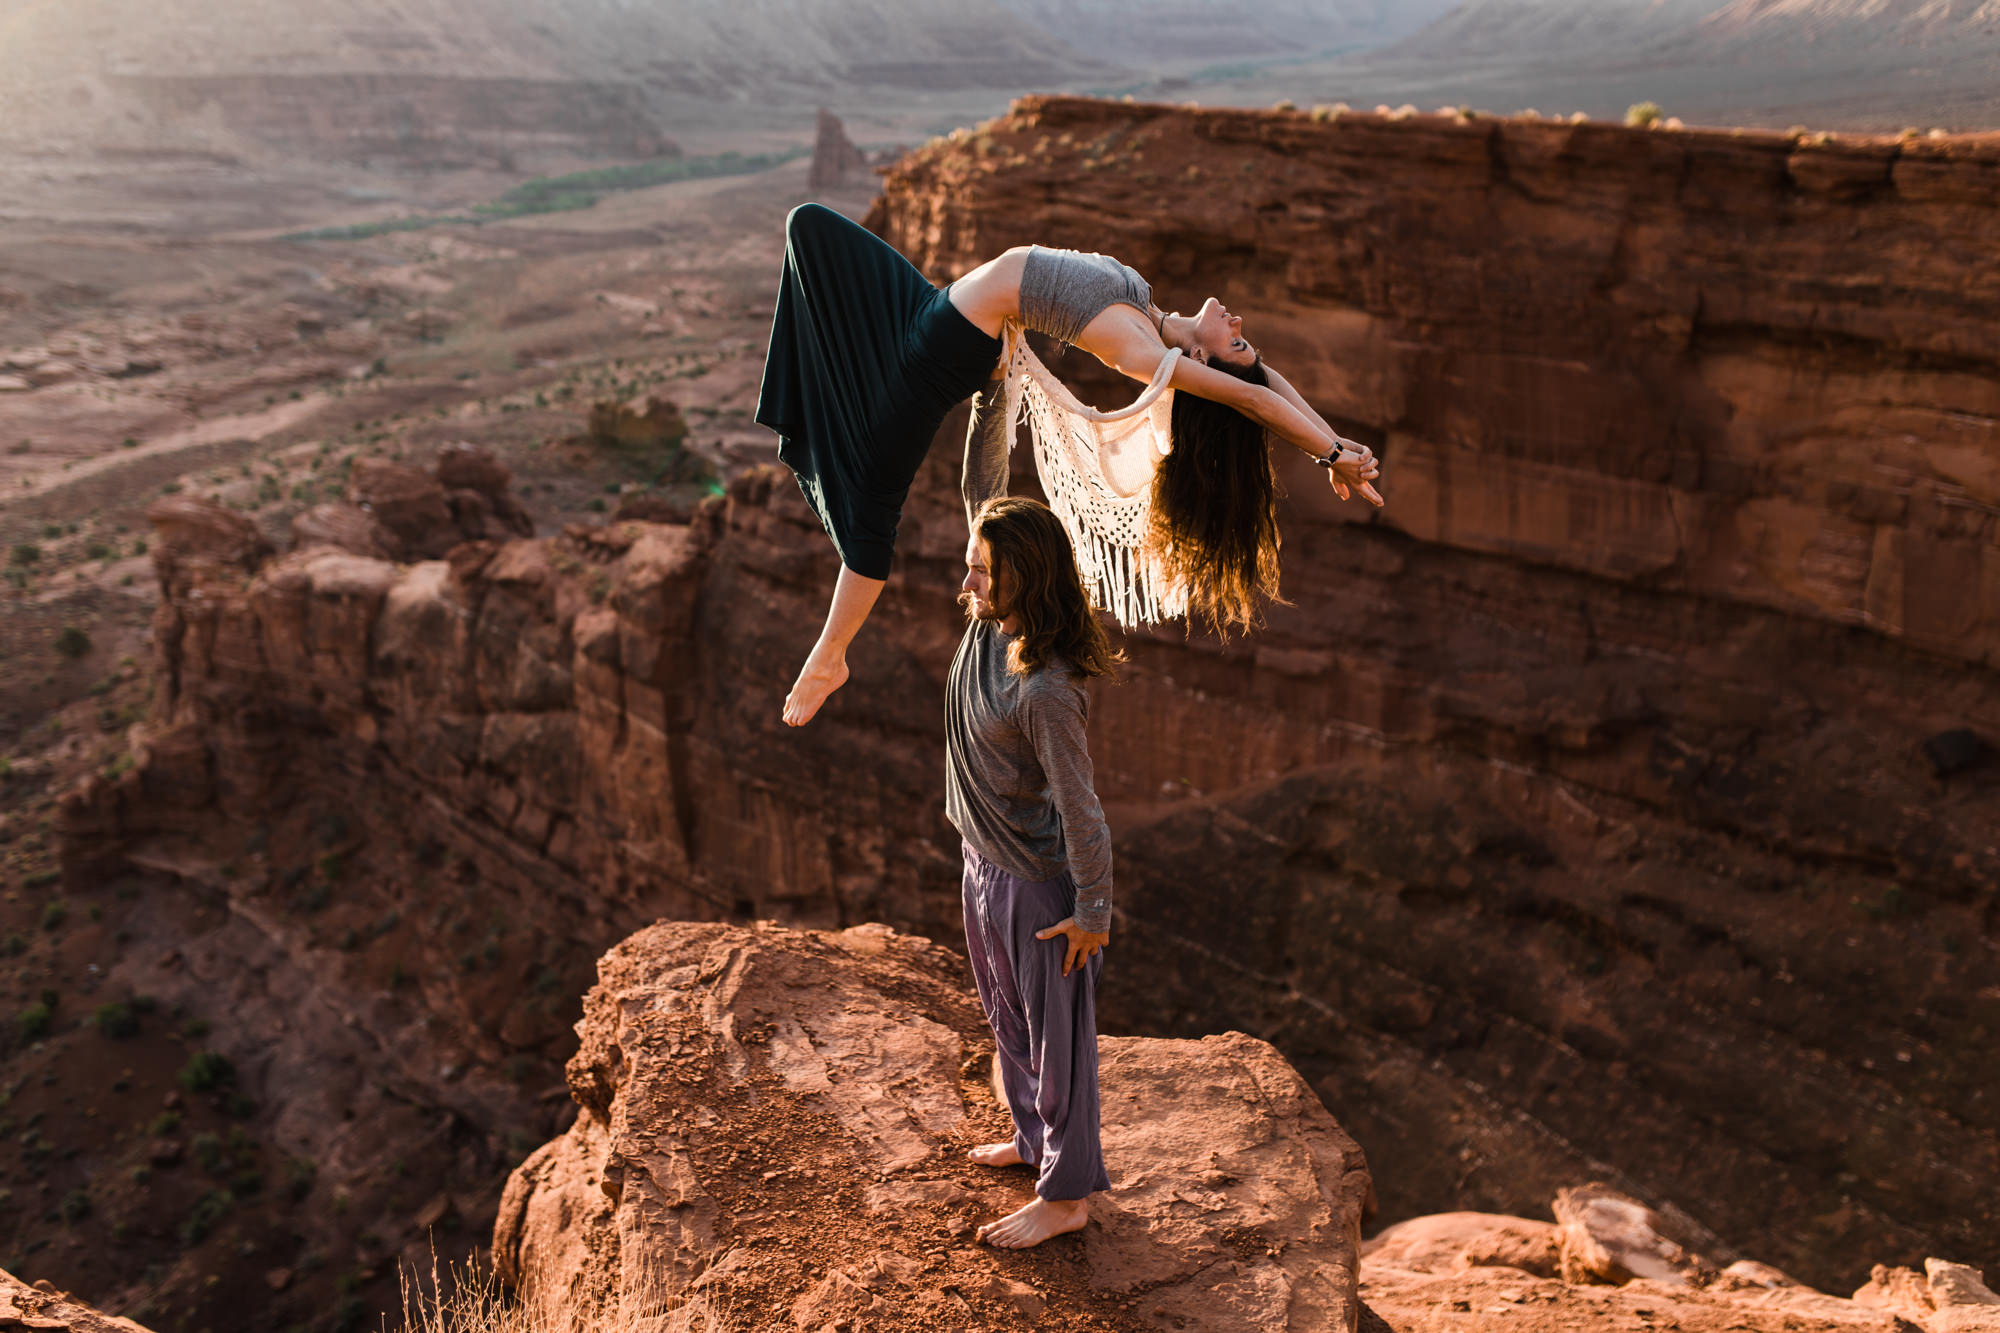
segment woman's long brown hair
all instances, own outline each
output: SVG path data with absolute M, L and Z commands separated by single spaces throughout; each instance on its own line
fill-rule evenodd
M 1041 671 L 1059 656 L 1085 676 L 1112 677 L 1124 654 L 1114 649 L 1089 603 L 1066 531 L 1046 505 L 1028 498 L 1008 496 L 987 500 L 974 515 L 971 532 L 987 545 L 990 576 L 995 582 L 996 599 L 1019 621 L 1020 633 L 1009 649 L 1009 668 L 1016 674 Z
M 1279 533 L 1276 518 L 1277 489 L 1262 425 L 1232 408 L 1187 392 L 1175 393 L 1171 416 L 1172 449 L 1160 462 L 1153 481 L 1148 546 L 1169 581 L 1188 588 L 1190 623 L 1199 615 L 1223 638 L 1232 627 L 1249 631 L 1262 623 L 1261 599 L 1284 603 L 1279 593 Z M 1260 357 L 1246 366 L 1210 359 L 1209 367 L 1256 385 L 1269 385 Z

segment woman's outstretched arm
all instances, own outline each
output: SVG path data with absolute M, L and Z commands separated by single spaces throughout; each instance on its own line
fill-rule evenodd
M 1183 357 L 1175 367 L 1171 387 L 1215 401 L 1237 410 L 1317 460 L 1348 445 L 1347 458 L 1334 464 L 1329 477 L 1342 499 L 1348 498 L 1346 487 L 1358 488 L 1369 501 L 1379 507 L 1385 502 L 1370 482 L 1380 473 L 1371 450 L 1342 438 L 1313 413 L 1310 417 L 1275 389 L 1252 384 Z

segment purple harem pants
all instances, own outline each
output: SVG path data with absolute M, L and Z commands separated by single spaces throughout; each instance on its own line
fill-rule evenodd
M 1047 1200 L 1073 1200 L 1110 1187 L 1102 1155 L 1094 996 L 1103 961 L 1102 951 L 1064 977 L 1065 937 L 1037 940 L 1035 935 L 1072 914 L 1076 890 L 1067 872 L 1055 880 L 1032 882 L 1016 878 L 984 859 L 968 843 L 964 845 L 963 902 L 968 952 L 979 997 L 995 1037 L 1001 1081 L 1016 1129 L 1013 1143 L 1023 1162 L 1038 1169 L 1036 1193 Z

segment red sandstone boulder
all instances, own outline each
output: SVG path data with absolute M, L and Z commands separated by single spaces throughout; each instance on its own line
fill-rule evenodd
M 185 592 L 203 572 L 254 571 L 273 549 L 252 520 L 217 503 L 188 495 L 171 493 L 148 504 L 145 514 L 157 534 L 150 552 L 164 592 L 170 597 Z
M 436 463 L 436 479 L 447 489 L 471 489 L 489 496 L 498 496 L 506 493 L 511 483 L 511 471 L 491 450 L 463 441 L 446 444 L 439 452 Z
M 1933 1257 L 1925 1260 L 1925 1273 L 1920 1275 L 1910 1268 L 1875 1266 L 1870 1281 L 1854 1293 L 1854 1302 L 1860 1305 L 1883 1310 L 1913 1321 L 1929 1333 L 2000 1333 L 2000 1296 L 1987 1286 L 1980 1270 Z
M 417 468 L 385 459 L 360 457 L 355 460 L 349 479 L 349 500 L 373 515 L 394 538 L 403 557 L 424 559 L 440 557 L 462 538 L 443 487 L 436 478 Z
M 105 1314 L 76 1300 L 67 1293 L 56 1291 L 46 1281 L 28 1285 L 4 1270 L 0 1270 L 0 1330 L 38 1330 L 44 1333 L 149 1333 L 144 1327 L 125 1318 Z
M 1571 1282 L 1603 1282 L 1618 1285 L 1640 1278 L 1675 1285 L 1699 1282 L 1711 1271 L 1699 1256 L 1665 1234 L 1669 1224 L 1649 1207 L 1602 1184 L 1593 1183 L 1562 1190 L 1555 1202 L 1562 1277 Z
M 1559 1265 L 1558 1228 L 1550 1223 L 1486 1213 L 1464 1212 L 1419 1217 L 1390 1226 L 1365 1243 L 1360 1251 L 1363 1259 L 1381 1266 L 1421 1273 L 1448 1273 L 1474 1267 L 1514 1267 L 1541 1277 L 1556 1277 Z
M 297 515 L 291 521 L 292 548 L 296 550 L 318 545 L 335 547 L 355 554 L 381 559 L 395 559 L 400 544 L 383 526 L 374 513 L 348 502 L 327 502 L 313 506 Z
M 462 441 L 446 445 L 439 453 L 435 469 L 439 483 L 446 488 L 447 500 L 462 538 L 500 541 L 534 535 L 533 520 L 511 491 L 511 471 L 490 450 Z
M 1590 1333 L 1670 1328 L 1691 1333 L 1915 1333 L 1903 1309 L 1887 1309 L 1863 1299 L 1846 1300 L 1810 1289 L 1768 1265 L 1741 1261 L 1718 1273 L 1704 1259 L 1682 1250 L 1653 1230 L 1656 1215 L 1635 1202 L 1595 1184 L 1564 1192 L 1554 1205 L 1563 1226 L 1478 1213 L 1455 1213 L 1413 1218 L 1387 1228 L 1362 1246 L 1362 1294 L 1367 1306 L 1394 1327 L 1479 1332 L 1496 1327 L 1533 1333 Z M 1633 1266 L 1655 1270 L 1663 1276 L 1632 1277 Z M 1560 1243 L 1563 1277 L 1556 1276 Z
M 647 448 L 676 444 L 687 434 L 686 422 L 677 404 L 672 401 L 649 395 L 630 402 L 607 400 L 594 403 L 589 410 L 587 428 L 589 436 L 600 445 Z
M 991 1047 L 960 961 L 928 941 L 871 925 L 830 933 L 663 922 L 625 940 L 601 960 L 567 1076 L 582 1113 L 569 1132 L 532 1155 L 510 1179 L 494 1234 L 495 1263 L 533 1299 L 557 1289 L 584 1318 L 683 1298 L 724 1316 L 735 1331 L 849 1326 L 884 1333 L 977 1325 L 993 1330 L 1033 1329 L 1052 1302 L 1130 1328 L 1355 1329 L 1358 1226 L 1370 1185 L 1360 1153 L 1294 1071 L 1266 1044 L 1234 1033 L 1197 1041 L 1103 1040 L 1104 1145 L 1114 1189 L 1095 1198 L 1086 1230 L 1019 1255 L 971 1244 L 975 1223 L 1015 1209 L 1031 1195 L 1027 1172 L 974 1168 L 962 1151 L 1006 1132 L 983 1076 Z

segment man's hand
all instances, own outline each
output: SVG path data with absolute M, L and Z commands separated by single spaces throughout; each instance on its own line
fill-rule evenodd
M 1108 945 L 1109 933 L 1098 934 L 1087 931 L 1078 925 L 1073 916 L 1037 933 L 1037 939 L 1048 940 L 1060 935 L 1067 936 L 1067 948 L 1062 973 L 1066 978 L 1074 966 L 1080 966 L 1098 951 Z
M 1368 500 L 1379 508 L 1385 504 L 1384 499 L 1371 483 L 1380 473 L 1379 463 L 1370 449 L 1363 445 L 1336 437 L 1341 454 L 1329 470 L 1329 481 L 1342 501 L 1350 499 L 1353 489 L 1359 489 Z

